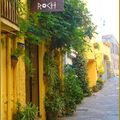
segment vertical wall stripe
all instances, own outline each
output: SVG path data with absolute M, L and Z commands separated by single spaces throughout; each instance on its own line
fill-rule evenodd
M 8 92 L 7 90 L 8 94 L 8 120 L 12 120 L 12 116 L 11 105 L 11 40 L 8 36 L 7 41 L 6 45 L 8 46 L 6 46 L 7 52 L 7 57 L 6 55 L 7 63 L 7 86 Z
M 40 100 L 39 98 L 40 102 L 39 100 L 40 106 L 39 105 L 40 110 L 41 120 L 46 120 L 45 109 L 44 103 L 45 93 L 45 87 L 43 74 L 44 74 L 43 68 L 44 62 L 44 54 L 45 50 L 44 47 L 44 43 L 41 43 L 39 46 L 39 54 L 38 52 L 39 56 L 39 96 Z
M 16 106 L 17 98 L 16 94 L 17 88 L 16 89 L 17 85 L 17 75 L 16 77 L 17 73 L 17 64 L 14 68 L 13 66 L 13 97 L 14 103 L 13 108 L 15 113 L 16 109 Z M 16 41 L 18 40 L 16 40 L 17 38 L 13 41 L 13 43 L 14 51 L 17 47 Z

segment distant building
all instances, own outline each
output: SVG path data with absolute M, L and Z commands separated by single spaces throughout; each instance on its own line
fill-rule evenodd
M 89 42 L 89 46 L 85 46 L 86 48 L 84 52 L 84 55 L 86 59 L 87 63 L 87 69 L 88 71 L 87 70 L 88 74 L 88 83 L 90 88 L 94 87 L 96 84 L 97 78 L 97 74 L 96 63 L 94 49 L 93 44 Z M 77 52 L 73 50 L 70 51 L 72 52 L 68 54 L 67 52 L 64 58 L 64 64 L 67 65 L 67 64 L 71 66 L 72 66 L 73 62 L 73 58 L 76 58 Z
M 76 51 L 72 49 L 70 54 L 66 53 L 64 57 L 64 65 L 68 65 L 66 64 L 71 65 L 73 64 L 73 58 L 75 58 L 77 54 L 77 52 Z
M 102 43 L 104 42 L 97 42 L 95 43 L 94 44 L 94 48 L 96 60 L 97 66 L 97 70 L 98 78 L 102 78 L 104 81 L 109 79 L 111 76 L 111 72 L 110 65 L 111 61 L 110 48 L 110 44 L 107 42 Z
M 114 36 L 110 34 L 111 35 L 106 35 L 102 36 L 102 41 L 105 42 L 109 42 L 110 44 L 111 60 L 111 67 L 112 73 L 114 76 L 119 75 L 119 44 L 115 37 Z

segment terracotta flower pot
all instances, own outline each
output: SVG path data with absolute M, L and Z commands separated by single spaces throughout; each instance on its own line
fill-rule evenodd
M 59 120 L 57 119 L 58 117 L 58 113 L 48 112 L 47 110 L 46 114 L 47 112 L 47 120 Z

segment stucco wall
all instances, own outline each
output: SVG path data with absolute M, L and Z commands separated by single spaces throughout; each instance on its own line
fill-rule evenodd
M 89 87 L 91 88 L 96 85 L 97 77 L 96 63 L 93 59 L 92 61 L 88 61 L 87 65 L 88 69 L 88 77 Z
M 1 110 L 2 108 L 1 115 L 1 120 L 12 120 L 12 116 L 13 114 L 16 110 L 16 104 L 17 100 L 19 100 L 23 106 L 25 103 L 25 66 L 22 57 L 19 57 L 19 59 L 17 65 L 13 67 L 11 63 L 11 50 L 12 48 L 16 48 L 17 40 L 18 39 L 14 39 L 14 40 L 8 36 L 7 36 L 3 39 L 1 47 L 1 51 L 0 52 L 2 57 L 1 58 L 1 65 L 0 63 L 1 69 L 1 93 L 2 97 Z M 23 41 L 24 43 L 24 40 Z

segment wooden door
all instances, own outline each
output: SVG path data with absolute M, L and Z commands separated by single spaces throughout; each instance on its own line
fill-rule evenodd
M 26 66 L 26 99 L 27 103 L 31 102 L 36 105 L 39 106 L 39 76 L 38 72 L 39 74 L 38 69 L 38 46 L 34 45 L 33 45 L 30 47 L 26 48 L 27 51 L 30 59 L 31 61 L 32 68 L 32 72 L 29 72 L 28 68 Z

